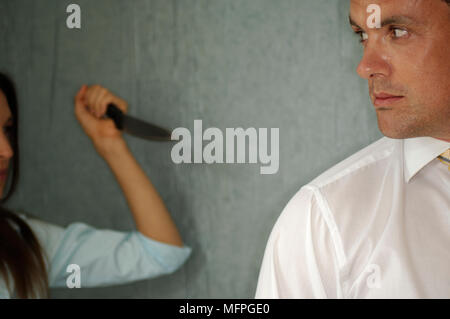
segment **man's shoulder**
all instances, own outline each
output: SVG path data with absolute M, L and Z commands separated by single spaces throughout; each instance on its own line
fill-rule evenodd
M 317 208 L 321 211 L 323 216 L 332 219 L 336 218 L 335 214 L 344 215 L 353 214 L 354 210 L 363 211 L 367 211 L 366 205 L 371 205 L 371 200 L 383 184 L 384 174 L 389 167 L 392 159 L 401 141 L 383 137 L 350 156 L 332 167 L 302 187 L 298 191 L 289 201 L 284 210 L 283 219 L 287 218 L 291 224 L 290 218 L 297 218 L 302 215 L 302 212 Z
M 383 137 L 355 153 L 327 170 L 307 184 L 318 189 L 324 188 L 330 185 L 344 179 L 350 182 L 353 179 L 357 180 L 361 177 L 366 178 L 371 175 L 368 170 L 372 169 L 376 175 L 382 169 L 381 165 L 394 154 L 394 151 L 401 141 Z
M 322 217 L 330 221 L 337 217 L 337 213 L 340 217 L 354 216 L 355 210 L 361 218 L 367 218 L 363 212 L 370 212 L 369 208 L 376 199 L 376 195 L 386 181 L 386 172 L 392 165 L 392 159 L 396 160 L 398 152 L 401 148 L 402 141 L 383 137 L 335 165 L 298 190 L 285 207 L 282 214 L 280 223 L 293 225 L 295 220 L 307 212 L 314 211 L 321 212 Z
M 302 211 L 315 205 L 318 198 L 335 199 L 339 202 L 344 202 L 348 203 L 361 200 L 359 196 L 352 196 L 361 192 L 361 185 L 368 185 L 365 190 L 370 193 L 370 187 L 379 187 L 383 175 L 383 171 L 388 167 L 389 161 L 393 154 L 396 147 L 398 147 L 399 140 L 394 140 L 389 138 L 383 137 L 350 156 L 332 167 L 299 189 L 284 208 L 285 214 L 297 216 L 299 211 Z
M 360 244 L 361 232 L 371 232 L 360 225 L 366 225 L 368 220 L 373 221 L 369 227 L 380 225 L 375 221 L 378 219 L 383 220 L 389 212 L 389 207 L 382 207 L 382 211 L 372 208 L 377 207 L 380 192 L 392 179 L 397 177 L 389 173 L 398 159 L 398 155 L 403 141 L 384 137 L 364 148 L 332 167 L 304 186 L 293 196 L 284 209 L 277 223 L 277 233 L 284 233 L 285 238 L 296 236 L 304 223 L 308 222 L 317 234 L 321 234 L 326 227 L 330 232 L 331 240 L 335 243 L 337 255 L 343 265 L 349 251 Z M 389 186 L 385 193 L 391 193 Z M 376 235 L 372 241 L 377 241 Z

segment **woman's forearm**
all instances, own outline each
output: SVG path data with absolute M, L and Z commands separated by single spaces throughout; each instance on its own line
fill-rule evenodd
M 146 236 L 158 241 L 178 246 L 183 246 L 183 242 L 175 224 L 157 191 L 128 148 L 125 142 L 117 144 L 108 154 L 104 154 L 103 157 L 108 164 L 122 189 L 139 231 Z
M 146 175 L 129 150 L 119 131 L 112 120 L 103 118 L 109 104 L 113 103 L 123 111 L 127 111 L 128 105 L 126 101 L 116 96 L 104 88 L 98 85 L 89 86 L 83 85 L 75 97 L 75 114 L 85 132 L 91 139 L 97 151 L 105 160 L 112 170 L 125 196 L 139 231 L 143 234 L 155 240 L 174 245 L 183 246 L 182 240 L 174 223 L 162 200 Z

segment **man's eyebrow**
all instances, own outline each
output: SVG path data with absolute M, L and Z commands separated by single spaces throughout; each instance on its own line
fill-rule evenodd
M 390 16 L 392 17 L 385 18 L 381 23 L 381 27 L 383 27 L 389 25 L 393 25 L 397 24 L 404 25 L 410 25 L 418 22 L 412 18 L 407 16 Z M 356 23 L 352 18 L 353 17 L 349 16 L 349 21 L 350 25 L 360 29 L 364 29 Z
M 382 20 L 381 25 L 383 27 L 387 25 L 393 25 L 397 24 L 404 25 L 410 25 L 416 23 L 416 19 L 415 21 L 413 18 L 406 16 L 392 16 Z

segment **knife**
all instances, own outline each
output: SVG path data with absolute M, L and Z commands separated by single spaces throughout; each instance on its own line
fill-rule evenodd
M 113 120 L 117 129 L 132 135 L 149 140 L 156 141 L 171 141 L 171 132 L 165 129 L 141 120 L 135 118 L 125 114 L 115 104 L 111 103 L 107 106 L 106 116 Z

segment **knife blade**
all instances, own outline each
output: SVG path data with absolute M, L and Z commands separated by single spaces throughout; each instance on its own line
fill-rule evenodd
M 113 120 L 117 129 L 140 138 L 142 138 L 153 141 L 171 141 L 171 132 L 168 130 L 144 121 L 135 118 L 125 114 L 114 103 L 110 103 L 107 108 L 106 114 L 105 115 Z

